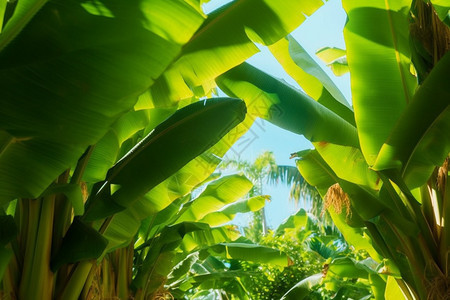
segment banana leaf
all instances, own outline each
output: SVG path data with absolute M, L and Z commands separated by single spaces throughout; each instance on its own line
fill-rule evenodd
M 184 206 L 177 221 L 175 222 L 192 221 L 198 221 L 207 215 L 220 209 L 226 205 L 237 201 L 250 191 L 253 185 L 245 176 L 239 175 L 228 175 L 230 176 L 225 176 L 209 184 L 203 192 L 194 200 Z
M 197 102 L 179 110 L 164 122 L 159 125 L 125 156 L 110 169 L 101 187 L 92 194 L 88 201 L 84 219 L 92 221 L 106 217 L 124 209 L 132 203 L 142 197 L 149 191 L 185 165 L 191 160 L 215 144 L 231 129 L 244 119 L 245 113 L 245 106 L 242 101 L 235 99 L 223 99 L 217 98 L 205 101 Z M 186 135 L 186 132 L 195 132 L 195 140 L 191 140 L 191 135 Z M 183 149 L 182 153 L 178 149 Z
M 241 243 L 237 242 L 235 243 L 223 243 L 211 246 L 200 251 L 200 258 L 210 255 L 227 259 L 234 259 L 250 261 L 258 263 L 272 264 L 278 266 L 285 267 L 289 265 L 289 259 L 287 255 L 283 253 L 276 249 L 271 248 L 254 244 Z
M 308 95 L 326 107 L 334 112 L 348 122 L 354 125 L 354 114 L 343 94 L 323 70 L 307 52 L 292 36 L 288 36 L 287 39 L 283 39 L 268 48 L 286 71 L 299 85 Z
M 229 222 L 233 220 L 237 213 L 241 213 L 254 212 L 258 211 L 265 206 L 266 201 L 269 196 L 256 196 L 250 198 L 233 203 L 230 204 L 217 211 L 209 213 L 199 220 L 199 222 L 207 223 L 211 226 L 217 226 L 222 225 Z
M 198 88 L 202 93 L 214 86 L 213 82 L 216 77 L 243 62 L 248 58 L 259 51 L 254 42 L 265 45 L 270 45 L 282 38 L 299 26 L 306 18 L 324 4 L 321 0 L 314 0 L 303 2 L 292 0 L 280 2 L 276 0 L 246 0 L 242 1 L 235 1 L 212 13 L 202 26 L 185 46 L 175 62 L 157 81 L 151 90 L 152 98 L 164 103 L 169 107 L 173 102 L 193 96 Z
M 307 150 L 299 153 L 299 160 L 296 162 L 300 172 L 309 183 L 317 188 L 320 194 L 324 197 L 329 187 L 337 182 L 342 183 L 333 171 L 320 156 L 316 151 L 311 150 Z M 332 207 L 328 210 L 333 220 L 333 221 L 344 237 L 346 241 L 357 249 L 363 249 L 369 252 L 372 257 L 377 260 L 381 259 L 376 250 L 373 248 L 371 239 L 361 227 L 365 226 L 358 214 L 358 210 L 353 209 L 351 214 L 347 216 L 345 210 L 340 213 L 336 213 Z M 345 186 L 341 187 L 345 190 Z M 371 209 L 368 210 L 370 211 L 366 213 L 369 214 Z
M 379 171 L 393 169 L 399 171 L 410 188 L 418 187 L 425 183 L 431 175 L 435 167 L 441 165 L 450 151 L 450 111 L 449 101 L 450 97 L 450 92 L 446 84 L 446 80 L 450 75 L 450 53 L 447 53 L 436 65 L 413 97 L 412 101 L 401 116 L 387 140 L 383 145 L 373 168 Z
M 187 233 L 195 231 L 209 230 L 209 226 L 202 223 L 198 223 L 186 222 L 167 227 L 161 232 L 160 236 L 155 238 L 139 248 L 135 249 L 138 251 L 144 247 L 151 247 L 143 263 L 137 271 L 136 275 L 132 282 L 131 287 L 135 290 L 143 288 L 150 278 L 153 278 L 152 286 L 148 288 L 148 292 L 151 293 L 155 291 L 165 281 L 165 277 L 169 274 L 175 263 L 169 263 L 173 261 L 174 251 L 180 244 Z
M 355 127 L 324 106 L 305 94 L 259 70 L 253 67 L 248 64 L 244 63 L 222 75 L 216 79 L 217 84 L 226 94 L 241 98 L 246 102 L 248 110 L 248 114 L 256 119 L 258 117 L 265 119 L 277 126 L 295 133 L 304 135 L 307 139 L 313 142 L 319 142 L 326 141 L 337 144 L 358 147 L 359 143 Z
M 365 160 L 359 148 L 349 147 L 322 142 L 318 143 L 314 143 L 315 148 L 321 156 L 335 173 L 340 178 L 345 180 L 368 188 L 374 190 L 380 190 L 381 181 L 376 172 L 370 169 Z
M 347 50 L 347 59 L 351 75 L 352 96 L 356 122 L 363 155 L 369 165 L 373 165 L 381 147 L 388 137 L 392 129 L 406 107 L 411 102 L 414 91 L 417 86 L 417 80 L 410 72 L 410 64 L 409 29 L 408 12 L 412 1 L 406 0 L 373 0 L 365 0 L 361 1 L 343 0 L 343 6 L 348 16 L 348 21 L 344 29 L 344 37 Z
M 306 227 L 308 220 L 309 222 L 309 217 L 307 213 L 304 209 L 300 209 L 296 214 L 289 217 L 279 225 L 276 231 L 276 236 L 283 234 L 286 229 L 295 229 L 299 230 L 302 228 Z
M 89 145 L 95 144 L 104 136 L 112 124 L 135 104 L 138 95 L 150 87 L 181 50 L 180 39 L 187 42 L 203 21 L 203 17 L 183 1 L 148 1 L 144 10 L 139 1 L 51 1 L 22 1 L 1 34 L 0 47 L 0 72 L 2 96 L 0 103 L 3 108 L 0 114 L 1 157 L 0 164 L 0 203 L 5 203 L 17 197 L 36 198 L 65 170 L 74 165 Z M 159 6 L 166 6 L 164 11 Z

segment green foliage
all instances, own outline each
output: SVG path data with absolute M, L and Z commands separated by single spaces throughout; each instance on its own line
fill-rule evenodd
M 449 128 L 448 85 L 444 83 L 449 76 L 450 55 L 448 49 L 449 28 L 439 20 L 447 21 L 448 6 L 426 1 L 346 1 L 342 3 L 349 17 L 344 30 L 346 63 L 350 72 L 352 91 L 352 107 L 340 105 L 340 96 L 329 83 L 329 79 L 320 68 L 292 38 L 278 42 L 271 50 L 285 69 L 303 87 L 300 91 L 246 64 L 241 64 L 217 78 L 216 82 L 227 94 L 244 99 L 249 107 L 249 113 L 265 119 L 281 127 L 303 135 L 313 143 L 315 149 L 302 151 L 295 154 L 300 172 L 310 184 L 316 187 L 336 225 L 350 244 L 357 249 L 366 250 L 374 260 L 394 265 L 393 270 L 400 270 L 401 280 L 395 281 L 408 299 L 440 299 L 448 295 L 448 257 L 449 243 L 447 226 L 443 225 L 447 214 L 447 198 L 448 156 L 450 151 Z M 382 299 L 386 278 L 374 273 L 367 273 L 363 279 L 371 283 L 374 297 Z M 330 62 L 342 57 L 343 52 L 330 49 L 318 53 Z M 395 271 L 379 270 L 383 274 L 399 276 Z M 306 281 L 298 286 L 298 291 L 309 285 Z M 252 110 L 250 105 L 267 109 Z
M 323 224 L 312 215 L 300 210 L 297 214 L 289 218 L 274 232 L 261 238 L 260 244 L 279 249 L 288 254 L 291 260 L 291 264 L 283 269 L 264 264 L 241 263 L 240 265 L 246 270 L 253 274 L 243 280 L 253 299 L 280 299 L 284 297 L 288 299 L 342 299 L 346 299 L 357 294 L 366 296 L 371 294 L 370 286 L 366 269 L 372 274 L 376 274 L 375 268 L 379 266 L 377 262 L 369 261 L 374 263 L 358 273 L 356 267 L 345 274 L 341 272 L 333 272 L 339 269 L 340 261 L 349 261 L 357 265 L 365 265 L 367 258 L 367 253 L 353 250 L 342 238 L 339 232 Z M 359 276 L 365 277 L 366 281 L 360 281 Z M 360 282 L 355 288 L 354 284 L 356 281 Z M 342 295 L 336 298 L 337 293 Z
M 254 41 L 272 44 L 297 27 L 306 18 L 301 13 L 311 14 L 324 3 L 315 1 L 303 4 L 296 1 L 276 1 L 233 3 L 206 17 L 200 6 L 204 1 L 183 0 L 44 1 L 23 0 L 2 3 L 0 45 L 2 104 L 0 128 L 0 204 L 8 222 L 14 218 L 18 235 L 10 225 L 7 235 L 2 232 L 0 254 L 1 293 L 12 298 L 31 299 L 73 299 L 94 297 L 147 298 L 161 293 L 174 257 L 180 260 L 203 247 L 215 245 L 234 252 L 238 258 L 245 259 L 249 245 L 228 244 L 237 238 L 237 233 L 224 227 L 213 228 L 197 221 L 207 221 L 215 213 L 221 213 L 222 224 L 241 211 L 253 211 L 261 208 L 265 200 L 260 198 L 246 199 L 231 207 L 251 186 L 248 180 L 236 177 L 219 180 L 217 186 L 229 181 L 228 186 L 209 188 L 198 198 L 192 197 L 190 192 L 205 183 L 231 145 L 250 127 L 252 119 L 245 119 L 245 104 L 239 99 L 204 99 L 211 96 L 215 77 L 245 60 L 257 51 Z M 260 259 L 266 259 L 271 250 L 251 249 L 262 252 Z M 279 254 L 276 263 L 281 263 L 284 254 Z
M 250 290 L 253 299 L 279 299 L 295 284 L 310 275 L 321 272 L 323 260 L 318 259 L 315 255 L 307 250 L 306 246 L 298 238 L 294 231 L 283 235 L 276 236 L 268 235 L 263 238 L 260 243 L 266 245 L 279 249 L 288 254 L 292 260 L 291 265 L 282 269 L 273 267 L 263 264 L 247 264 L 245 267 L 246 270 L 256 272 L 257 275 L 252 276 L 247 285 Z
M 150 299 L 174 292 L 207 299 L 206 290 L 214 290 L 212 298 L 228 294 L 237 299 L 248 299 L 253 292 L 262 297 L 281 297 L 289 285 L 294 287 L 285 295 L 304 295 L 313 288 L 308 297 L 383 297 L 402 293 L 409 298 L 438 299 L 448 292 L 448 255 L 450 232 L 445 224 L 448 212 L 449 97 L 448 4 L 444 1 L 357 1 L 343 0 L 349 18 L 344 31 L 347 49 L 337 56 L 328 50 L 319 52 L 332 66 L 351 70 L 353 108 L 349 105 L 325 73 L 293 38 L 282 39 L 324 3 L 320 1 L 237 0 L 206 16 L 201 9 L 202 0 L 85 0 L 19 0 L 0 3 L 0 107 L 0 296 L 16 299 L 65 299 L 121 298 Z M 249 180 L 238 176 L 215 180 L 196 198 L 191 192 L 218 177 L 211 175 L 230 146 L 249 128 L 256 116 L 311 139 L 316 149 L 297 153 L 299 169 L 310 184 L 316 187 L 337 227 L 354 249 L 367 251 L 373 259 L 358 256 L 335 234 L 308 220 L 308 231 L 298 230 L 305 218 L 300 213 L 284 224 L 283 231 L 298 243 L 279 235 L 261 237 L 261 245 L 252 244 L 228 226 L 219 226 L 241 211 L 256 211 L 262 207 L 266 198 L 238 199 L 252 188 Z M 255 43 L 266 45 L 305 91 L 297 90 L 242 62 L 258 51 Z M 296 181 L 293 169 L 275 167 L 269 155 L 254 163 L 259 186 L 253 196 L 262 195 L 262 173 L 273 172 L 272 180 Z M 327 276 L 317 286 L 319 265 L 309 265 L 313 258 L 328 264 Z M 243 99 L 247 106 L 239 99 L 210 99 L 216 83 L 230 96 Z M 255 280 L 274 290 L 260 290 L 248 282 Z M 288 267 L 288 256 L 279 249 L 291 256 L 294 264 Z M 264 261 L 279 267 L 258 266 Z M 217 217 L 213 227 L 205 223 Z M 236 262 L 254 260 L 256 264 Z

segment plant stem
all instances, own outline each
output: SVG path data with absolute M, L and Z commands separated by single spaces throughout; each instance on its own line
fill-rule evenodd
M 95 261 L 82 261 L 77 264 L 73 269 L 70 279 L 57 299 L 60 300 L 78 300 L 81 293 Z
M 30 200 L 30 209 L 29 214 L 30 218 L 23 272 L 19 290 L 19 299 L 44 300 L 52 298 L 53 284 L 53 273 L 50 269 L 51 249 L 54 212 L 54 207 L 55 195 L 51 195 L 35 200 Z
M 11 299 L 17 299 L 17 289 L 19 282 L 19 270 L 17 260 L 15 254 L 13 254 L 11 259 L 10 260 L 3 279 L 3 290 L 4 294 Z

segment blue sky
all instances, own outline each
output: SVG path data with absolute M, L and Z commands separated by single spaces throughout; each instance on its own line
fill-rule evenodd
M 299 27 L 290 34 L 294 37 L 323 68 L 341 90 L 347 99 L 351 99 L 349 74 L 336 78 L 331 71 L 315 56 L 315 52 L 324 46 L 345 48 L 342 31 L 345 24 L 346 15 L 339 0 L 329 0 Z M 311 144 L 302 136 L 291 133 L 262 120 L 257 120 L 249 131 L 242 139 L 241 144 L 238 140 L 233 149 L 226 154 L 235 158 L 238 152 L 240 159 L 252 161 L 261 153 L 267 150 L 274 152 L 278 164 L 295 165 L 293 160 L 289 159 L 290 153 L 296 152 L 300 150 L 312 148 Z M 272 196 L 272 201 L 266 205 L 267 220 L 270 227 L 275 228 L 286 218 L 297 211 L 302 206 L 302 202 L 298 206 L 288 200 L 289 188 L 283 185 L 276 186 L 266 186 L 264 192 Z M 283 69 L 267 49 L 261 45 L 260 52 L 246 61 L 275 77 L 280 78 L 292 85 L 299 88 L 296 82 L 285 73 Z M 213 0 L 203 6 L 207 12 L 230 1 L 226 0 Z M 236 216 L 234 223 L 241 225 L 247 225 L 251 215 Z

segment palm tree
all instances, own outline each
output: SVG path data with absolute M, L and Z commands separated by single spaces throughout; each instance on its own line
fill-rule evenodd
M 314 215 L 319 216 L 322 210 L 322 203 L 321 198 L 316 189 L 307 183 L 301 175 L 296 167 L 285 165 L 277 165 L 273 152 L 269 151 L 265 151 L 258 156 L 253 162 L 239 159 L 225 159 L 219 167 L 222 169 L 232 168 L 242 172 L 254 183 L 253 189 L 249 192 L 249 196 L 264 195 L 263 184 L 274 184 L 283 183 L 291 187 L 289 199 L 298 203 L 302 197 L 304 206 L 308 204 L 312 204 L 311 209 Z M 256 212 L 249 230 L 245 233 L 249 238 L 258 239 L 259 232 L 266 236 L 268 230 L 264 207 L 260 211 Z

